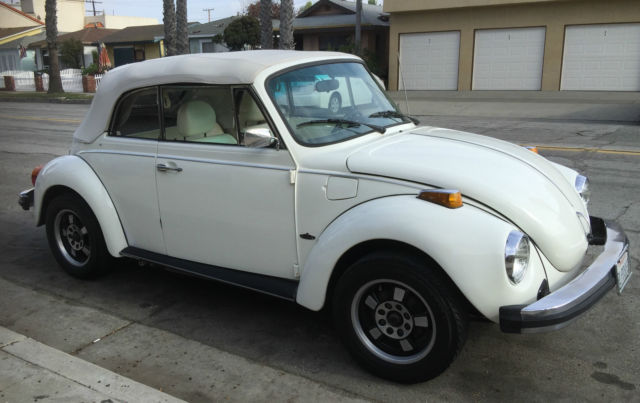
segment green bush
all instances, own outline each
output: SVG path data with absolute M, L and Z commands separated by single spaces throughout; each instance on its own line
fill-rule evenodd
M 92 64 L 82 69 L 82 75 L 94 75 L 100 73 L 100 70 L 98 64 L 94 63 L 92 63 Z

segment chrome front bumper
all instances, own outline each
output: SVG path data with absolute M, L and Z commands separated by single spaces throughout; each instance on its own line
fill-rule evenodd
M 32 188 L 27 190 L 23 191 L 19 194 L 19 199 L 18 201 L 20 205 L 24 210 L 28 210 L 33 206 L 34 202 L 34 188 Z
M 499 317 L 501 330 L 508 333 L 525 333 L 549 331 L 559 329 L 567 325 L 572 320 L 592 306 L 612 288 L 616 285 L 616 276 L 615 272 L 617 263 L 627 250 L 629 245 L 627 237 L 620 225 L 612 221 L 604 221 L 593 218 L 592 223 L 600 221 L 600 233 L 604 234 L 606 229 L 606 240 L 603 252 L 580 274 L 570 282 L 561 288 L 528 305 L 513 305 L 500 307 Z M 601 244 L 601 242 L 591 240 L 592 244 Z M 598 239 L 604 241 L 602 234 Z

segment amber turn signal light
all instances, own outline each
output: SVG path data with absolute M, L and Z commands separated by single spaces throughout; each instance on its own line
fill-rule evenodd
M 444 206 L 451 209 L 462 207 L 463 205 L 461 194 L 458 190 L 435 189 L 433 190 L 423 190 L 418 194 L 417 198 L 423 200 Z
M 43 167 L 43 165 L 37 165 L 33 170 L 31 174 L 31 180 L 33 185 L 35 186 L 35 183 L 38 175 Z
M 526 146 L 525 148 L 530 151 L 536 153 L 534 154 L 539 154 L 538 148 L 535 146 Z

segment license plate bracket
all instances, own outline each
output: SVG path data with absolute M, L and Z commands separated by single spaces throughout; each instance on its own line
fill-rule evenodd
M 632 274 L 629 263 L 629 252 L 625 251 L 616 265 L 615 268 L 617 287 L 618 294 L 621 294 L 624 288 L 628 282 Z

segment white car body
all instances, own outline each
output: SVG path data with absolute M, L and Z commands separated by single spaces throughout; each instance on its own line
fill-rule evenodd
M 372 131 L 348 140 L 313 148 L 296 140 L 265 83 L 277 73 L 317 63 L 361 63 L 360 59 L 346 54 L 319 52 L 256 51 L 170 57 L 124 66 L 107 73 L 84 121 L 76 131 L 70 155 L 55 159 L 43 168 L 35 184 L 34 205 L 36 223 L 44 224 L 49 192 L 71 189 L 85 201 L 98 221 L 109 253 L 178 266 L 180 260 L 194 263 L 187 271 L 215 278 L 217 274 L 206 275 L 207 267 L 231 269 L 218 279 L 293 300 L 312 310 L 324 308 L 342 258 L 365 247 L 379 248 L 386 243 L 401 244 L 434 260 L 476 310 L 495 323 L 501 321 L 501 308 L 519 305 L 517 322 L 526 323 L 526 308 L 553 296 L 572 295 L 531 315 L 540 318 L 553 309 L 565 319 L 502 327 L 506 331 L 534 331 L 563 326 L 586 297 L 576 295 L 576 281 L 591 294 L 602 287 L 603 273 L 595 274 L 582 266 L 592 230 L 586 205 L 574 185 L 579 173 L 554 163 L 522 147 L 487 137 L 433 127 L 418 127 L 409 120 L 388 126 L 383 134 Z M 137 88 L 175 84 L 184 83 L 247 86 L 258 98 L 270 128 L 287 148 L 262 148 L 127 138 L 109 135 L 110 120 L 119 98 Z M 522 279 L 516 285 L 505 272 L 505 244 L 512 231 L 525 233 L 531 241 L 530 261 Z M 416 198 L 425 189 L 456 189 L 462 194 L 463 207 L 448 208 Z M 616 225 L 608 223 L 607 270 L 611 269 L 627 250 L 626 236 Z M 571 309 L 570 317 L 560 313 Z M 329 93 L 313 95 L 326 98 Z

